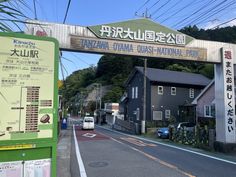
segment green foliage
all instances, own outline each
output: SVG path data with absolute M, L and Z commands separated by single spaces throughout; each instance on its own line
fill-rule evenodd
M 95 71 L 93 67 L 85 69 L 76 71 L 74 73 L 67 77 L 60 91 L 63 95 L 64 101 L 67 102 L 73 102 L 77 93 L 82 91 L 86 91 L 83 89 L 88 86 L 90 84 L 94 82 L 95 76 Z
M 29 10 L 27 5 L 25 1 L 23 0 L 0 0 L 0 17 L 1 15 L 0 22 L 0 31 L 5 31 L 5 32 L 9 31 L 13 31 L 15 27 L 22 31 L 19 25 L 19 23 L 24 23 L 27 18 L 22 11 L 21 11 L 17 9 L 22 9 L 26 10 L 27 9 Z M 17 7 L 19 8 L 16 8 Z
M 110 102 L 108 103 L 113 102 L 119 102 L 121 97 L 123 93 L 123 89 L 122 88 L 118 86 L 114 86 L 105 96 L 104 95 L 103 102 Z
M 90 101 L 89 103 L 88 101 L 88 105 L 85 110 L 85 111 L 91 113 L 89 114 L 93 114 L 96 109 L 96 102 L 94 101 Z
M 133 67 L 132 57 L 125 57 L 109 55 L 105 55 L 103 56 L 102 56 L 98 63 L 96 74 L 97 79 L 99 80 L 103 80 L 104 84 L 116 84 L 116 80 L 114 83 L 114 79 L 112 80 L 113 77 L 120 78 L 118 79 L 125 78 L 130 73 L 130 69 L 134 68 Z M 118 75 L 120 76 L 117 76 Z
M 207 64 L 203 65 L 203 66 L 199 71 L 199 73 L 211 79 L 215 78 L 214 77 L 214 65 L 212 64 Z
M 183 66 L 179 64 L 174 64 L 170 65 L 166 68 L 167 70 L 178 71 L 191 72 L 191 69 L 186 66 Z
M 185 27 L 179 31 L 195 38 L 198 39 L 206 40 L 217 41 L 231 43 L 236 43 L 236 26 L 231 27 L 227 27 L 214 29 L 210 29 L 206 30 L 202 29 L 198 29 L 196 25 L 192 26 Z

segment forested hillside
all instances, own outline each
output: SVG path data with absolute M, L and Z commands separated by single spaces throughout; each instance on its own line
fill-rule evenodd
M 98 66 L 76 71 L 68 77 L 66 79 L 63 86 L 59 91 L 64 95 L 65 101 L 68 104 L 74 102 L 76 94 L 82 91 L 86 93 L 86 87 L 93 83 L 100 83 L 103 85 L 112 85 L 112 89 L 102 98 L 103 102 L 118 102 L 124 91 L 124 83 L 130 73 L 135 66 L 143 66 L 143 62 L 140 58 L 134 57 L 130 57 L 107 55 L 103 55 L 100 59 L 97 65 Z M 209 78 L 213 78 L 214 69 L 212 64 L 206 64 L 194 62 L 179 62 L 171 60 L 163 60 L 157 58 L 153 59 L 148 59 L 147 64 L 148 67 L 189 72 L 197 73 L 201 73 Z M 186 27 L 180 31 L 197 39 L 236 43 L 236 27 L 228 27 L 211 30 L 198 29 L 195 25 L 192 27 Z

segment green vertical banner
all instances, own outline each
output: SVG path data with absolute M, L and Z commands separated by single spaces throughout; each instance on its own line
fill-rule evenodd
M 56 157 L 57 137 L 58 103 L 58 89 L 57 85 L 58 75 L 58 67 L 59 47 L 58 43 L 55 39 L 46 37 L 39 37 L 15 33 L 0 33 L 0 121 L 0 176 L 9 177 L 56 177 Z

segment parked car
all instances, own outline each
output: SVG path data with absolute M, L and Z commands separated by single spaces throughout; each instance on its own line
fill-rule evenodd
M 82 130 L 83 129 L 92 129 L 93 130 L 95 126 L 94 123 L 94 118 L 92 117 L 84 117 L 83 122 Z
M 191 122 L 179 122 L 176 127 L 177 130 L 182 130 L 193 131 L 195 126 L 196 126 L 196 124 Z
M 167 127 L 161 127 L 163 128 L 158 128 L 156 131 L 156 135 L 160 138 L 164 138 L 162 139 L 166 138 L 169 138 L 169 128 Z

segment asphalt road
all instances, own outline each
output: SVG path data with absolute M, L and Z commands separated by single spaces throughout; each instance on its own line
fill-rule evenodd
M 211 158 L 171 147 L 165 146 L 142 140 L 129 136 L 97 127 L 94 131 L 85 131 L 78 127 L 76 127 L 75 132 L 85 170 L 88 177 L 180 177 L 184 176 L 191 177 L 197 176 L 198 177 L 236 177 L 236 163 L 232 163 Z

